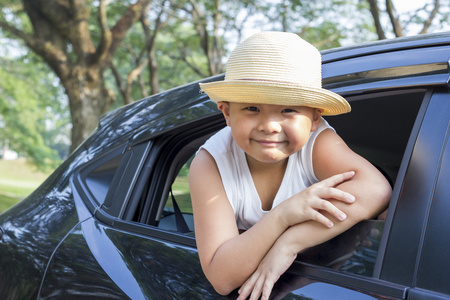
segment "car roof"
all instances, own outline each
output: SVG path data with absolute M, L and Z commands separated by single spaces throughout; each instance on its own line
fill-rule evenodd
M 356 45 L 329 49 L 321 51 L 322 57 L 322 61 L 324 64 L 332 62 L 337 60 L 341 60 L 355 57 L 402 50 L 435 46 L 439 46 L 450 45 L 450 31 L 438 33 L 416 35 L 414 36 L 402 37 L 390 39 L 379 40 Z
M 366 93 L 382 89 L 421 87 L 434 86 L 448 86 L 449 79 L 450 39 L 450 32 L 435 34 L 430 34 L 378 41 L 356 46 L 332 49 L 323 52 L 323 87 L 345 96 L 364 92 Z

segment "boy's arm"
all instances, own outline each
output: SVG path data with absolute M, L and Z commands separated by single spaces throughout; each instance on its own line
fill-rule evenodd
M 390 200 L 392 192 L 391 186 L 385 177 L 369 162 L 351 150 L 341 138 L 333 130 L 325 130 L 317 137 L 313 151 L 313 161 L 314 171 L 318 179 L 322 180 L 336 174 L 352 170 L 356 172 L 353 178 L 338 185 L 337 188 L 355 196 L 356 201 L 351 205 L 332 199 L 328 200 L 347 214 L 347 219 L 342 222 L 336 222 L 334 227 L 328 230 L 325 230 L 313 222 L 305 222 L 291 228 L 292 232 L 286 232 L 286 236 L 279 242 L 284 242 L 284 238 L 294 245 L 298 245 L 291 251 L 299 252 L 326 241 L 350 228 L 360 221 L 376 217 L 386 209 Z M 326 211 L 322 213 L 332 220 L 335 220 L 333 216 L 329 215 Z M 297 238 L 302 236 L 306 238 Z
M 317 138 L 313 151 L 313 159 L 314 171 L 317 178 L 321 180 L 335 174 L 348 170 L 352 170 L 356 172 L 355 176 L 350 180 L 343 183 L 338 186 L 339 189 L 350 193 L 356 197 L 357 201 L 350 207 L 346 208 L 349 212 L 349 223 L 355 223 L 359 221 L 376 217 L 386 209 L 391 197 L 392 189 L 388 181 L 380 171 L 365 159 L 352 151 L 340 137 L 333 130 L 324 130 Z M 342 204 L 334 201 L 339 208 Z
M 254 273 L 239 290 L 243 299 L 252 293 L 252 299 L 256 299 L 263 292 L 263 299 L 267 299 L 274 284 L 290 265 L 298 253 L 308 248 L 326 241 L 350 228 L 360 221 L 378 216 L 387 206 L 392 192 L 390 185 L 382 174 L 371 164 L 348 148 L 342 139 L 333 130 L 325 130 L 317 137 L 313 151 L 313 164 L 316 177 L 321 180 L 335 174 L 351 170 L 355 171 L 355 175 L 352 179 L 339 184 L 338 188 L 355 196 L 356 200 L 354 204 L 350 205 L 329 198 L 330 202 L 347 214 L 347 219 L 342 222 L 336 222 L 333 228 L 325 228 L 316 222 L 309 221 L 290 227 L 277 241 Z M 323 214 L 334 221 L 334 217 L 324 212 Z
M 327 230 L 324 225 L 328 220 L 321 214 L 317 213 L 318 206 L 336 216 L 342 212 L 322 198 L 334 197 L 340 201 L 348 201 L 349 195 L 331 187 L 352 177 L 353 173 L 340 174 L 324 181 L 307 190 L 285 201 L 293 203 L 292 205 L 284 205 L 271 210 L 258 222 L 243 234 L 239 235 L 234 213 L 225 193 L 219 172 L 212 156 L 206 150 L 201 150 L 192 162 L 189 175 L 191 196 L 194 214 L 196 241 L 202 267 L 205 275 L 219 293 L 226 294 L 241 286 L 245 281 L 255 270 L 279 237 L 285 232 L 288 227 L 297 223 L 312 219 L 320 226 Z M 292 209 L 293 205 L 297 209 Z
M 253 272 L 279 236 L 286 230 L 276 213 L 268 214 L 259 222 L 249 230 L 240 236 L 236 223 L 234 213 L 225 193 L 218 169 L 212 156 L 206 150 L 201 150 L 196 156 L 191 165 L 189 177 L 194 216 L 196 241 L 202 267 L 205 274 L 216 290 L 221 294 L 228 294 L 241 285 Z

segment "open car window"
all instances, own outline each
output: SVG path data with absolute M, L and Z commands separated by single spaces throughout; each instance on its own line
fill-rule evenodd
M 396 180 L 408 141 L 426 92 L 423 88 L 412 91 L 399 91 L 378 93 L 348 98 L 352 106 L 352 113 L 325 118 L 354 151 L 367 159 L 379 169 L 393 186 Z M 217 117 L 212 126 L 206 123 L 200 126 L 196 125 L 172 136 L 170 140 L 161 146 L 160 155 L 154 158 L 157 166 L 147 180 L 147 187 L 131 220 L 153 226 L 168 233 L 181 234 L 192 237 L 194 233 L 192 210 L 189 191 L 188 180 L 190 162 L 198 149 L 210 136 L 225 125 L 223 120 Z M 356 225 L 341 235 L 323 244 L 310 249 L 298 256 L 298 260 L 306 263 L 323 266 L 342 271 L 369 277 L 373 275 L 380 243 L 385 224 L 384 220 L 369 220 Z M 185 225 L 180 226 L 180 218 Z
M 193 234 L 194 230 L 193 213 L 189 187 L 189 168 L 193 158 L 193 155 L 181 168 L 172 185 L 161 214 L 159 216 L 158 228 L 174 231 L 181 231 L 184 233 L 189 233 Z

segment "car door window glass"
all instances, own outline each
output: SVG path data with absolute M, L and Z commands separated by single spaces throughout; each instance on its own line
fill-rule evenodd
M 384 221 L 380 220 L 366 220 L 355 225 L 351 228 L 340 235 L 324 243 L 306 250 L 298 255 L 297 260 L 307 263 L 326 267 L 337 270 L 368 277 L 373 275 L 376 260 L 384 225 Z
M 106 161 L 99 163 L 95 164 L 95 167 L 91 167 L 86 173 L 83 180 L 90 193 L 91 193 L 95 200 L 99 205 L 103 204 L 116 172 L 122 158 L 122 155 L 118 155 Z

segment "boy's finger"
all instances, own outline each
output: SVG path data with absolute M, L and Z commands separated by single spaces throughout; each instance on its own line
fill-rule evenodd
M 264 287 L 262 293 L 261 300 L 265 300 L 269 299 L 270 296 L 274 285 L 276 281 L 277 280 L 271 280 L 267 279 L 264 285 Z
M 248 297 L 251 293 L 258 278 L 259 277 L 254 274 L 256 273 L 253 273 L 244 283 L 238 291 L 239 296 L 238 299 L 238 300 L 243 299 L 247 299 Z
M 336 188 L 323 188 L 319 191 L 318 191 L 316 195 L 322 199 L 333 199 L 349 203 L 353 203 L 355 201 L 355 197 L 352 194 L 348 193 Z
M 352 178 L 355 174 L 355 172 L 353 171 L 348 171 L 350 172 L 346 172 L 334 175 L 330 177 L 319 182 L 318 185 L 321 185 L 329 187 L 333 187 L 343 182 Z
M 267 278 L 265 274 L 260 274 L 257 281 L 253 287 L 252 294 L 251 292 L 250 300 L 258 300 L 263 293 L 263 292 L 266 288 L 267 282 Z
M 320 209 L 326 211 L 335 217 L 339 220 L 342 221 L 346 219 L 346 216 L 344 212 L 339 209 L 334 205 L 330 202 L 326 200 L 322 200 L 322 202 L 320 206 Z M 329 224 L 324 224 L 327 225 Z
M 257 282 L 254 286 L 250 297 L 250 300 L 255 300 L 259 299 L 262 292 L 262 291 L 264 284 L 264 279 L 260 277 Z
M 333 227 L 334 225 L 334 223 L 322 214 L 320 212 L 316 211 L 315 210 L 315 214 L 311 219 L 320 223 L 329 228 Z

